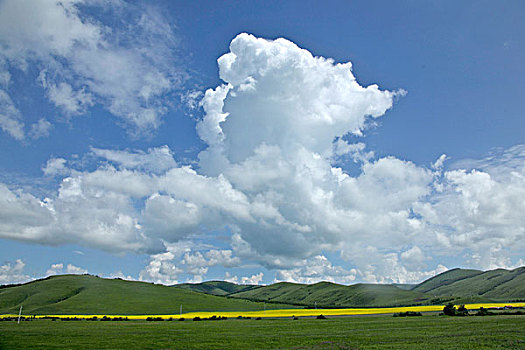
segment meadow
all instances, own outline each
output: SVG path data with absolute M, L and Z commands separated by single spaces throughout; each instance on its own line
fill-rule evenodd
M 296 320 L 289 318 L 267 319 L 231 319 L 216 321 L 142 321 L 113 322 L 91 321 L 57 321 L 39 319 L 17 323 L 13 321 L 0 322 L 0 349 L 199 349 L 404 349 L 504 349 L 525 349 L 525 316 L 452 317 L 428 315 L 403 318 L 388 315 L 332 317 L 322 320 L 314 318 L 300 318 Z

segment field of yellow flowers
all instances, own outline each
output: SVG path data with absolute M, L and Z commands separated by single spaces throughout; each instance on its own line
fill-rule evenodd
M 179 314 L 155 315 L 37 315 L 36 318 L 55 317 L 65 317 L 90 318 L 94 317 L 101 318 L 104 316 L 111 317 L 126 317 L 131 320 L 143 320 L 149 318 L 176 319 L 180 318 L 191 319 L 195 317 L 208 318 L 213 316 L 220 317 L 234 318 L 239 316 L 256 318 L 259 317 L 263 318 L 298 317 L 316 316 L 320 315 L 329 316 L 375 315 L 378 314 L 390 314 L 410 311 L 415 312 L 434 312 L 443 310 L 444 305 L 433 305 L 429 306 L 392 307 L 382 308 L 355 308 L 333 309 L 285 309 L 271 310 L 249 311 L 194 312 Z M 516 303 L 489 303 L 467 304 L 464 306 L 470 310 L 475 310 L 481 307 L 486 308 L 501 308 L 506 306 L 521 307 L 525 307 L 525 302 L 518 302 Z M 0 317 L 16 317 L 19 315 L 11 314 L 0 315 Z

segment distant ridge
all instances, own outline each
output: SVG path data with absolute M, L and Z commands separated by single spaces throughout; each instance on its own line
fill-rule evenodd
M 477 270 L 466 269 L 454 268 L 428 279 L 420 284 L 415 286 L 412 290 L 428 293 L 437 288 L 445 286 L 461 280 L 470 278 L 483 273 L 483 271 Z
M 328 282 L 322 282 L 311 285 L 307 285 L 286 283 L 279 283 L 242 292 L 232 294 L 228 295 L 233 298 L 240 298 L 255 301 L 278 302 L 308 306 L 327 307 L 356 307 L 418 305 L 430 302 L 430 297 L 422 293 L 415 291 L 401 289 L 393 285 L 369 284 L 355 284 L 350 286 L 346 286 Z
M 286 282 L 281 282 L 266 286 L 250 286 L 245 290 L 238 290 L 234 287 L 229 286 L 230 293 L 222 294 L 231 298 L 237 298 L 255 301 L 286 303 L 310 307 L 346 307 L 397 306 L 431 304 L 442 304 L 449 301 L 453 301 L 458 303 L 525 300 L 525 266 L 511 271 L 500 269 L 485 272 L 478 270 L 454 268 L 414 285 L 398 284 L 385 285 L 377 284 L 357 284 L 348 286 L 327 282 L 322 282 L 310 285 Z M 175 287 L 189 288 L 196 291 L 205 292 L 206 288 L 210 288 L 217 282 L 205 282 L 198 285 L 176 285 Z M 223 287 L 220 292 L 227 292 Z M 209 283 L 212 285 L 202 288 Z
M 475 270 L 466 270 L 456 269 L 445 272 L 418 285 L 414 290 L 424 291 L 425 293 L 440 296 L 450 296 L 456 298 L 464 299 L 470 302 L 471 300 L 488 301 L 505 301 L 521 299 L 525 299 L 525 266 L 513 270 L 497 269 L 484 272 Z
M 176 285 L 175 287 L 194 291 L 213 295 L 222 296 L 245 291 L 260 287 L 257 285 L 237 285 L 237 284 L 224 281 L 207 281 L 200 283 L 185 283 Z
M 460 269 L 453 269 L 433 277 L 411 288 L 407 285 L 370 284 L 361 283 L 347 286 L 329 282 L 322 282 L 310 285 L 285 282 L 281 282 L 266 286 L 242 285 L 221 281 L 214 281 L 192 284 L 186 283 L 173 286 L 156 285 L 151 283 L 101 278 L 89 275 L 68 275 L 54 276 L 19 285 L 0 286 L 0 313 L 16 313 L 22 304 L 25 313 L 37 315 L 48 314 L 117 314 L 136 315 L 159 314 L 178 314 L 182 303 L 184 312 L 197 311 L 242 311 L 298 307 L 321 308 L 369 307 L 443 304 L 450 301 L 455 303 L 525 301 L 525 266 L 512 270 L 498 269 L 484 272 L 476 270 Z

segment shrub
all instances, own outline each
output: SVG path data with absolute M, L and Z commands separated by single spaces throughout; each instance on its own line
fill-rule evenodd
M 193 321 L 201 321 L 201 318 L 197 316 L 193 318 Z
M 456 309 L 453 303 L 448 303 L 443 309 L 443 313 L 446 315 L 451 316 L 455 316 L 456 314 Z
M 495 313 L 490 312 L 486 309 L 484 307 L 480 307 L 479 311 L 474 315 L 479 316 L 485 316 L 492 315 Z
M 466 309 L 465 305 L 459 305 L 461 306 L 457 309 L 456 314 L 458 316 L 469 316 L 468 309 Z
M 325 319 L 327 318 L 323 315 L 321 314 L 317 316 L 316 319 Z

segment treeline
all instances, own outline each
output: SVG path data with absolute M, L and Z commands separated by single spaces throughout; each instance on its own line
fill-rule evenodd
M 506 307 L 502 309 L 506 311 L 501 311 L 498 309 L 493 309 L 498 311 L 496 312 L 492 311 L 483 307 L 482 307 L 476 312 L 472 314 L 468 312 L 470 311 L 464 305 L 460 305 L 457 309 L 454 304 L 450 303 L 443 308 L 442 315 L 453 316 L 485 316 L 508 315 L 525 315 L 525 311 L 521 310 L 524 308 L 518 308 Z M 514 311 L 507 311 L 512 309 L 519 309 Z

